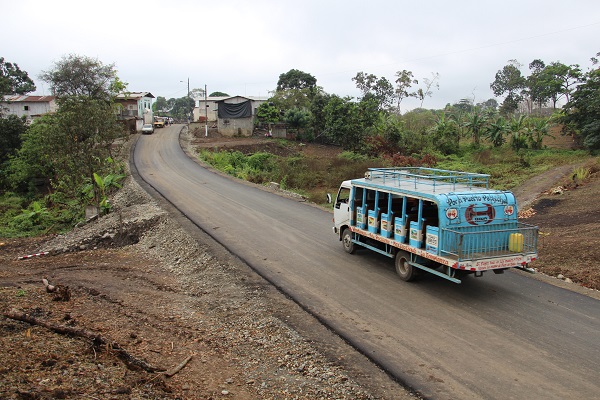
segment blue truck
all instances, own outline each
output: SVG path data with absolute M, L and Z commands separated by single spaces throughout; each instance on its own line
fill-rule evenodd
M 518 208 L 514 194 L 509 191 L 489 189 L 489 175 L 420 167 L 401 168 L 370 168 L 363 178 L 344 181 L 337 194 L 334 204 L 334 233 L 338 235 L 345 251 L 351 254 L 360 246 L 395 259 L 396 271 L 401 279 L 407 281 L 413 280 L 419 271 L 426 271 L 458 284 L 465 275 L 482 276 L 483 272 L 490 271 L 499 274 L 510 268 L 517 268 L 531 271 L 528 265 L 537 258 L 538 227 L 517 221 Z

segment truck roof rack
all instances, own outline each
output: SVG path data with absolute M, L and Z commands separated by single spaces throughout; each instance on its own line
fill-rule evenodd
M 401 168 L 369 168 L 365 175 L 365 181 L 375 181 L 380 180 L 381 184 L 400 187 L 405 186 L 414 186 L 415 189 L 420 185 L 432 186 L 434 193 L 437 186 L 445 189 L 451 186 L 452 190 L 461 189 L 471 190 L 475 187 L 482 187 L 489 188 L 489 179 L 490 175 L 486 174 L 470 173 L 458 171 L 421 167 L 405 167 Z

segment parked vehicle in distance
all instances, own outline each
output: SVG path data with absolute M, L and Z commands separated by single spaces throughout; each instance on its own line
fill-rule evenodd
M 154 126 L 151 124 L 144 124 L 142 128 L 142 134 L 152 134 L 154 131 Z
M 154 117 L 154 122 L 153 124 L 155 128 L 162 128 L 165 126 L 165 122 L 164 118 L 160 117 Z
M 483 272 L 493 270 L 497 275 L 510 268 L 518 268 L 531 272 L 527 265 L 537 257 L 538 227 L 518 222 L 516 198 L 511 192 L 489 189 L 489 175 L 418 167 L 400 168 L 370 168 L 363 178 L 342 182 L 334 204 L 334 232 L 342 242 L 345 252 L 352 253 L 360 246 L 395 259 L 396 271 L 402 280 L 409 281 L 413 279 L 417 271 L 426 271 L 456 283 L 461 283 L 460 278 L 468 274 L 481 277 Z

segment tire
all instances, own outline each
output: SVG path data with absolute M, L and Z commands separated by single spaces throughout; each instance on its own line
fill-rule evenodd
M 395 265 L 396 271 L 399 277 L 404 281 L 412 281 L 416 276 L 416 271 L 414 267 L 409 264 L 410 256 L 408 252 L 402 251 L 398 251 L 395 257 Z
M 355 252 L 356 248 L 355 244 L 352 241 L 352 231 L 347 228 L 343 231 L 342 236 L 342 242 L 344 249 L 347 253 L 352 254 Z

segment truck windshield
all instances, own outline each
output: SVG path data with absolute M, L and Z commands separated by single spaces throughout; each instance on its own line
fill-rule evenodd
M 349 201 L 350 195 L 350 190 L 349 188 L 341 187 L 337 195 L 336 201 L 335 204 L 335 208 L 339 208 L 341 203 L 346 203 L 346 205 Z

